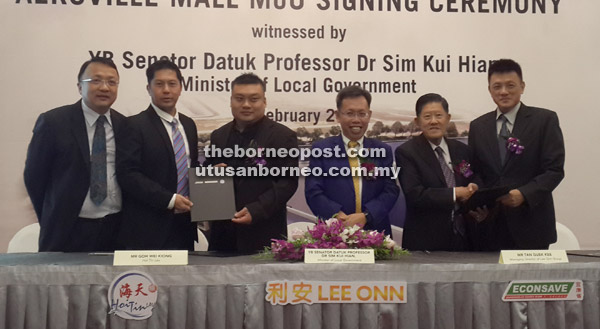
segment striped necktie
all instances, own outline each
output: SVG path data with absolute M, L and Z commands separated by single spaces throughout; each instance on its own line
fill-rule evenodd
M 175 117 L 171 123 L 172 127 L 172 131 L 173 145 L 175 160 L 177 171 L 177 193 L 184 196 L 189 196 L 188 174 L 187 157 L 184 140 L 182 135 L 178 128 L 178 122 Z
M 362 212 L 361 209 L 361 205 L 360 182 L 360 176 L 356 176 L 352 176 L 355 195 L 355 212 L 358 213 Z M 349 157 L 349 161 L 351 169 L 360 167 L 359 161 L 358 157 Z M 359 144 L 355 141 L 350 141 L 348 144 L 348 148 L 357 148 Z
M 455 179 L 454 174 L 446 162 L 444 157 L 442 148 L 439 145 L 435 150 L 437 154 L 438 159 L 447 185 L 447 187 L 455 187 Z

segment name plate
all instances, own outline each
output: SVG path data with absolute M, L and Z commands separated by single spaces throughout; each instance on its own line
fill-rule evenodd
M 539 264 L 562 263 L 569 263 L 568 258 L 565 250 L 502 250 L 500 254 L 499 264 Z
M 119 250 L 114 252 L 114 259 L 113 266 L 145 265 L 188 265 L 188 251 L 184 250 L 159 250 L 161 251 L 148 250 L 144 251 L 140 250 Z
M 336 263 L 341 264 L 345 263 L 362 264 L 371 264 L 375 263 L 374 253 L 373 249 L 305 249 L 305 253 L 304 257 L 305 263 Z

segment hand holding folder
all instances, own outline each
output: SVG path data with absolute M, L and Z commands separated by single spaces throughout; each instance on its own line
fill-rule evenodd
M 465 202 L 464 207 L 467 210 L 474 210 L 478 208 L 482 208 L 485 206 L 488 208 L 492 208 L 495 204 L 497 199 L 502 196 L 508 193 L 513 187 L 507 186 L 499 186 L 501 187 L 486 188 L 482 188 L 478 190 L 472 195 L 470 199 Z

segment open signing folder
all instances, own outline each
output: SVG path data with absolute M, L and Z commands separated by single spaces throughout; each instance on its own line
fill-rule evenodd
M 224 220 L 232 219 L 236 211 L 235 207 L 234 184 L 233 177 L 221 176 L 197 176 L 194 168 L 189 168 L 189 180 L 190 198 L 194 205 L 191 210 L 191 218 L 193 222 L 203 221 Z

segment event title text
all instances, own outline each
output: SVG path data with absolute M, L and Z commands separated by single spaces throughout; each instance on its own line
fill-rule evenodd
M 509 14 L 513 13 L 524 14 L 558 14 L 560 0 L 425 0 L 421 1 L 417 0 L 318 0 L 313 8 L 324 11 L 396 12 L 418 12 L 421 3 L 425 3 L 431 12 L 466 13 L 486 13 Z M 175 8 L 234 9 L 244 9 L 242 5 L 249 5 L 249 9 L 258 10 L 303 10 L 307 1 L 303 0 L 252 0 L 248 1 L 234 0 L 169 0 L 169 6 Z M 159 7 L 159 0 L 16 0 L 16 4 L 35 4 L 111 6 L 151 7 Z

